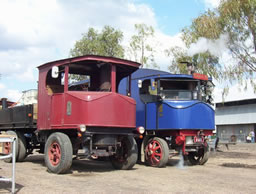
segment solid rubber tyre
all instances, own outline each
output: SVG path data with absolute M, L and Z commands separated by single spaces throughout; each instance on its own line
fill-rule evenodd
M 117 153 L 112 156 L 109 157 L 113 167 L 116 169 L 121 170 L 127 170 L 132 169 L 135 164 L 136 164 L 138 157 L 138 151 L 137 144 L 135 140 L 132 136 L 124 136 L 121 141 L 121 147 L 118 148 Z
M 207 143 L 207 146 L 204 147 L 204 155 L 202 159 L 199 164 L 202 165 L 203 165 L 208 161 L 210 153 L 209 151 L 209 147 Z
M 149 140 L 146 145 L 145 150 L 145 158 L 146 164 L 153 167 L 157 167 L 162 168 L 160 167 L 165 167 L 168 161 L 169 157 L 169 148 L 167 143 L 164 139 L 157 137 L 156 137 L 149 139 Z
M 208 145 L 207 145 L 202 148 L 197 151 L 199 152 L 191 152 L 188 154 L 188 158 L 189 162 L 193 165 L 203 165 L 208 161 L 209 155 L 209 149 Z
M 27 144 L 26 139 L 23 133 L 19 132 L 16 132 L 18 137 L 18 156 L 16 160 L 17 162 L 21 162 L 24 161 L 25 157 L 26 159 L 27 153 Z
M 57 132 L 52 134 L 48 137 L 48 138 L 45 145 L 44 154 L 45 163 L 47 167 L 49 172 L 58 174 L 62 174 L 67 172 L 70 168 L 72 164 L 72 160 L 73 152 L 72 144 L 69 137 L 65 134 L 63 133 Z

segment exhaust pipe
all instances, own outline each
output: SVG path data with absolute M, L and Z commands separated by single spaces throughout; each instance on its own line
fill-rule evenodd
M 1 99 L 2 103 L 2 109 L 7 109 L 8 108 L 7 99 L 8 98 L 3 98 Z

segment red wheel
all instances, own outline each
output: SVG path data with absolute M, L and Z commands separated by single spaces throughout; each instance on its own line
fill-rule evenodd
M 54 132 L 56 133 L 51 134 L 48 138 L 45 145 L 45 155 L 44 157 L 46 166 L 47 166 L 49 172 L 55 173 L 58 174 L 64 173 L 68 171 L 72 164 L 72 159 L 73 151 L 72 144 L 69 137 L 66 134 L 58 132 Z
M 50 160 L 50 162 L 53 166 L 57 166 L 59 163 L 61 159 L 61 154 L 60 145 L 58 143 L 54 142 L 53 145 L 52 143 L 48 152 L 48 156 Z
M 8 154 L 11 152 L 11 143 L 9 142 L 5 142 L 7 143 L 4 143 L 3 149 L 3 153 L 7 155 Z
M 158 141 L 155 140 L 150 142 L 149 143 L 146 148 L 146 155 L 152 166 L 156 166 L 160 161 L 162 158 L 163 152 L 162 154 L 162 149 Z
M 5 142 L 3 145 L 3 153 L 6 154 L 6 155 L 11 153 L 12 151 L 12 143 L 8 142 Z M 15 148 L 16 152 L 15 155 L 16 161 L 17 161 L 19 150 L 19 145 L 18 143 L 19 139 L 17 138 L 16 142 L 16 146 Z M 17 133 L 18 132 L 12 131 L 7 131 L 6 134 L 16 136 L 16 137 L 18 136 Z M 12 158 L 13 157 L 4 159 L 5 162 L 10 163 L 12 162 Z
M 146 145 L 145 152 L 145 159 L 148 165 L 156 167 L 164 167 L 167 163 L 168 162 L 169 150 L 168 146 L 165 140 L 164 140 L 160 138 L 156 137 L 154 138 L 149 140 L 148 144 Z

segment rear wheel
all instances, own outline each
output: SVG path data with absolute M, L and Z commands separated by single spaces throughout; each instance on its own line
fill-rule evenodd
M 15 152 L 16 161 L 19 162 L 23 161 L 26 158 L 27 154 L 27 146 L 25 137 L 23 133 L 20 132 L 10 131 L 5 132 L 9 135 L 13 135 L 17 137 L 16 144 L 16 154 Z M 12 151 L 12 147 L 11 143 L 4 143 L 4 153 L 7 154 L 11 153 Z M 8 163 L 12 162 L 12 158 L 8 158 L 8 159 L 3 160 Z
M 167 143 L 164 139 L 157 137 L 153 137 L 155 138 L 150 139 L 147 144 L 145 150 L 145 160 L 148 165 L 155 167 L 163 167 L 167 164 L 169 156 L 169 148 Z
M 192 165 L 203 165 L 208 161 L 209 155 L 209 149 L 207 144 L 206 146 L 205 146 L 202 148 L 197 151 L 199 152 L 190 152 L 188 155 L 188 159 Z
M 18 152 L 18 156 L 17 161 L 20 162 L 24 161 L 25 157 L 26 159 L 27 153 L 27 144 L 26 139 L 24 135 L 25 134 L 19 133 L 21 132 L 16 132 L 18 136 L 18 146 L 19 146 L 18 150 L 19 150 Z
M 110 156 L 110 160 L 112 164 L 115 169 L 124 170 L 128 170 L 130 169 L 136 164 L 138 156 L 138 150 L 137 145 L 135 139 L 131 136 L 124 136 L 121 141 L 121 145 L 117 150 L 116 154 L 115 154 L 112 156 Z
M 68 171 L 72 164 L 72 157 L 73 153 L 72 148 L 72 144 L 68 136 L 67 135 L 62 133 L 57 132 L 52 134 L 51 134 L 47 140 L 45 146 L 45 156 L 44 154 L 45 163 L 48 169 L 48 171 L 53 173 L 60 174 L 64 173 Z
M 18 150 L 19 152 L 18 147 L 19 149 L 18 142 L 18 137 L 16 132 L 14 131 L 7 131 L 6 134 L 8 135 L 12 135 L 17 137 L 16 142 L 15 153 L 15 157 L 17 161 L 18 155 Z M 6 154 L 10 154 L 12 151 L 12 144 L 13 143 L 7 142 L 3 144 L 3 153 Z M 3 160 L 7 163 L 11 163 L 12 161 L 12 157 L 10 158 L 5 159 Z

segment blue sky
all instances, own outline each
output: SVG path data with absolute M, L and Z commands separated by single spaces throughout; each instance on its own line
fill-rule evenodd
M 148 4 L 153 10 L 156 16 L 156 19 L 160 29 L 165 33 L 170 35 L 174 35 L 180 32 L 185 26 L 189 26 L 191 23 L 193 18 L 195 18 L 205 11 L 205 10 L 210 6 L 203 1 L 197 0 L 196 0 L 138 0 L 138 2 L 142 2 Z
M 2 74 L 0 81 L 0 98 L 7 97 L 11 100 L 16 101 L 20 98 L 22 91 L 37 88 L 38 72 L 36 67 L 47 62 L 69 57 L 69 52 L 75 42 L 81 38 L 81 34 L 86 32 L 90 26 L 100 31 L 106 24 L 120 30 L 124 33 L 123 45 L 126 49 L 130 38 L 134 33 L 134 24 L 144 23 L 153 26 L 155 30 L 155 40 L 151 42 L 153 47 L 157 50 L 155 57 L 156 61 L 162 70 L 167 70 L 168 65 L 170 65 L 171 58 L 167 58 L 163 51 L 173 46 L 184 46 L 180 38 L 180 32 L 182 28 L 191 24 L 192 20 L 208 9 L 216 7 L 220 0 L 71 0 L 0 0 L 0 74 Z M 132 59 L 127 56 L 128 59 Z

